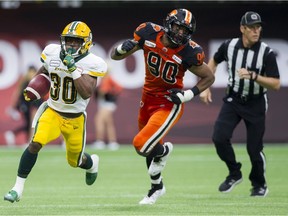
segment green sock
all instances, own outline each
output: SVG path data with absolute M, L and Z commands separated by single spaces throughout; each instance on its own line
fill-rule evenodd
M 38 152 L 37 154 L 33 154 L 29 152 L 28 148 L 26 148 L 21 157 L 18 169 L 18 176 L 23 178 L 27 178 L 27 177 L 31 171 L 35 164 L 38 156 Z

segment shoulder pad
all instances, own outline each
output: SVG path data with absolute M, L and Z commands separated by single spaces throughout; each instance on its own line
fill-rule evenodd
M 88 55 L 79 61 L 79 63 L 83 68 L 84 69 L 83 73 L 88 74 L 93 77 L 103 77 L 107 72 L 107 63 L 101 58 L 97 56 L 92 53 L 89 53 Z
M 145 22 L 147 23 L 143 23 L 138 26 L 135 31 L 136 34 L 141 34 L 143 32 L 150 33 L 154 32 L 158 32 L 162 30 L 163 28 L 162 26 L 149 22 Z
M 45 53 L 47 55 L 52 55 L 56 53 L 58 54 L 61 50 L 61 46 L 57 44 L 50 44 L 48 45 L 44 48 L 43 53 Z
M 189 69 L 192 65 L 194 65 L 199 66 L 203 64 L 205 58 L 205 54 L 202 47 L 194 41 L 190 40 L 189 42 L 181 52 L 183 56 L 184 65 L 185 63 Z
M 155 40 L 158 33 L 163 29 L 162 26 L 158 25 L 155 24 L 150 22 L 146 22 L 139 25 L 136 29 L 134 33 L 134 40 L 138 41 L 138 46 L 139 44 L 141 48 L 146 40 Z
M 48 56 L 59 55 L 59 54 L 61 50 L 61 46 L 57 44 L 50 44 L 48 45 L 44 48 L 44 49 L 41 54 L 41 61 L 44 62 L 45 62 Z

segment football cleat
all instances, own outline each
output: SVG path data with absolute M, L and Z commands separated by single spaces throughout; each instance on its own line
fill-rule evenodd
M 15 190 L 11 190 L 4 196 L 4 200 L 8 201 L 12 203 L 16 201 L 17 203 L 20 199 L 20 196 L 18 194 Z
M 156 190 L 152 188 L 153 189 L 149 190 L 148 195 L 147 195 L 138 203 L 141 205 L 151 205 L 155 203 L 158 199 L 159 198 L 165 194 L 166 193 L 166 189 L 164 185 L 161 189 Z
M 148 174 L 151 176 L 154 176 L 162 172 L 166 165 L 167 161 L 167 160 L 173 149 L 173 147 L 172 143 L 168 142 L 167 142 L 162 145 L 166 148 L 167 147 L 169 149 L 168 154 L 159 158 L 156 158 L 160 160 L 155 160 L 155 158 L 153 160 L 148 170 Z
M 92 154 L 94 155 L 91 155 L 91 160 L 92 158 L 93 163 L 92 167 L 88 170 L 86 172 L 86 183 L 87 185 L 91 185 L 95 182 L 98 175 L 99 158 L 96 154 Z

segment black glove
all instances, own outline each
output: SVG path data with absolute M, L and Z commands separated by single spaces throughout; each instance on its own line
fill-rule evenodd
M 191 89 L 183 91 L 184 90 L 178 89 L 171 89 L 167 91 L 171 94 L 165 96 L 167 99 L 168 100 L 174 103 L 174 104 L 178 104 L 178 105 L 185 102 L 190 101 L 194 96 L 194 94 Z
M 129 39 L 126 40 L 121 44 L 117 47 L 116 51 L 120 54 L 124 54 L 132 50 L 137 44 L 137 42 L 133 40 Z

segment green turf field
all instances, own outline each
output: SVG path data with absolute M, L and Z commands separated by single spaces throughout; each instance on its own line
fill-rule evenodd
M 151 206 L 142 206 L 138 205 L 139 200 L 145 195 L 150 187 L 150 183 L 147 173 L 144 159 L 137 155 L 130 145 L 124 146 L 118 151 L 113 152 L 104 150 L 97 152 L 100 157 L 99 177 L 93 186 L 86 186 L 84 177 L 85 173 L 82 169 L 70 168 L 66 162 L 64 149 L 46 146 L 38 156 L 38 162 L 26 182 L 24 194 L 20 202 L 12 203 L 3 200 L 3 196 L 14 184 L 19 159 L 22 153 L 22 149 L 14 149 L 0 148 L 0 168 L 1 172 L 0 179 L 0 195 L 2 196 L 0 204 L 0 215 L 114 215 L 171 215 L 175 216 L 180 215 L 288 215 L 288 145 L 276 145 L 266 145 L 265 152 L 267 159 L 267 179 L 270 193 L 264 198 L 250 198 L 250 183 L 248 179 L 250 164 L 245 146 L 241 145 L 234 146 L 239 161 L 243 164 L 242 169 L 244 181 L 229 194 L 222 194 L 218 192 L 218 185 L 223 181 L 227 174 L 226 166 L 218 159 L 213 145 L 174 145 L 174 150 L 170 157 L 163 175 L 167 193 L 159 199 L 157 203 Z M 87 148 L 87 152 L 92 153 L 93 149 Z

